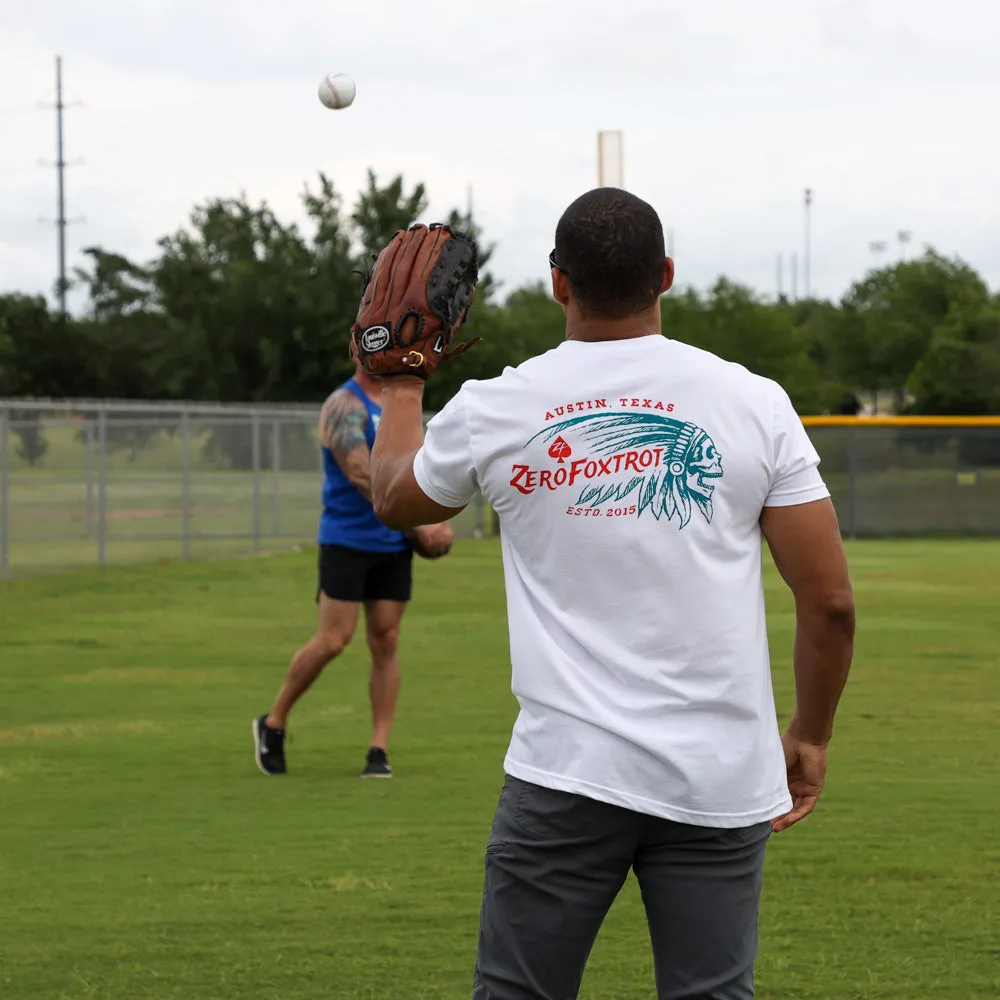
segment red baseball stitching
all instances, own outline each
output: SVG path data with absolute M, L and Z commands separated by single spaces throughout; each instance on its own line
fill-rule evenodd
M 330 91 L 333 95 L 337 106 L 341 105 L 341 97 L 336 86 L 332 81 L 330 74 L 326 75 L 326 82 Z

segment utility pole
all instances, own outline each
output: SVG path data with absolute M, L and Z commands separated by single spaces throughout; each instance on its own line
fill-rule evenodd
M 68 287 L 66 272 L 66 229 L 68 225 L 81 219 L 66 219 L 65 176 L 66 167 L 72 165 L 65 160 L 64 149 L 64 111 L 68 106 L 63 99 L 62 70 L 62 59 L 58 55 L 55 60 L 56 66 L 56 100 L 54 105 L 43 105 L 56 108 L 56 148 L 57 156 L 54 164 L 57 174 L 57 216 L 55 222 L 57 228 L 58 246 L 58 279 L 56 287 L 60 319 L 64 321 L 67 315 L 67 307 L 66 302 Z
M 811 188 L 806 188 L 804 194 L 804 297 L 808 300 L 811 296 L 810 274 L 811 256 L 811 245 L 810 218 L 813 192 Z
M 780 252 L 777 254 L 776 269 L 776 277 L 777 297 L 780 302 L 784 296 L 784 267 L 783 256 Z

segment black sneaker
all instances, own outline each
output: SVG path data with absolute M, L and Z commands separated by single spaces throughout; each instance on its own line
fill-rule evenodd
M 252 726 L 255 750 L 255 757 L 258 768 L 266 775 L 277 775 L 286 773 L 286 765 L 284 753 L 285 730 L 268 727 L 266 723 L 266 714 L 252 720 Z
M 365 767 L 361 775 L 362 778 L 371 779 L 387 779 L 392 778 L 392 771 L 385 750 L 377 747 L 371 747 L 368 752 Z

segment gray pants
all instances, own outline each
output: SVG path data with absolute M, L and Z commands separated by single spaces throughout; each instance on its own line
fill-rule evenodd
M 767 822 L 743 829 L 714 829 L 671 822 L 568 793 L 549 790 L 507 776 L 487 846 L 485 880 L 473 1000 L 574 1000 L 578 994 L 585 965 L 601 924 L 631 869 L 640 886 L 652 943 L 658 1000 L 746 1000 L 753 997 L 753 967 L 757 950 L 757 923 L 765 847 L 771 827 Z

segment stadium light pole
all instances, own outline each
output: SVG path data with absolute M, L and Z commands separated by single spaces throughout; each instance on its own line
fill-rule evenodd
M 887 242 L 883 240 L 875 240 L 869 242 L 868 246 L 875 258 L 877 269 L 880 265 L 882 253 L 887 249 Z
M 804 297 L 808 300 L 811 296 L 810 274 L 811 260 L 811 242 L 810 219 L 813 196 L 812 188 L 806 188 L 804 192 L 804 254 L 803 271 Z
M 897 237 L 900 248 L 900 256 L 901 260 L 907 260 L 907 255 L 906 251 L 907 245 L 912 241 L 912 233 L 907 230 L 902 230 L 897 232 Z
M 597 161 L 598 187 L 611 187 L 624 188 L 624 167 L 623 134 L 621 130 L 600 130 L 597 134 Z

